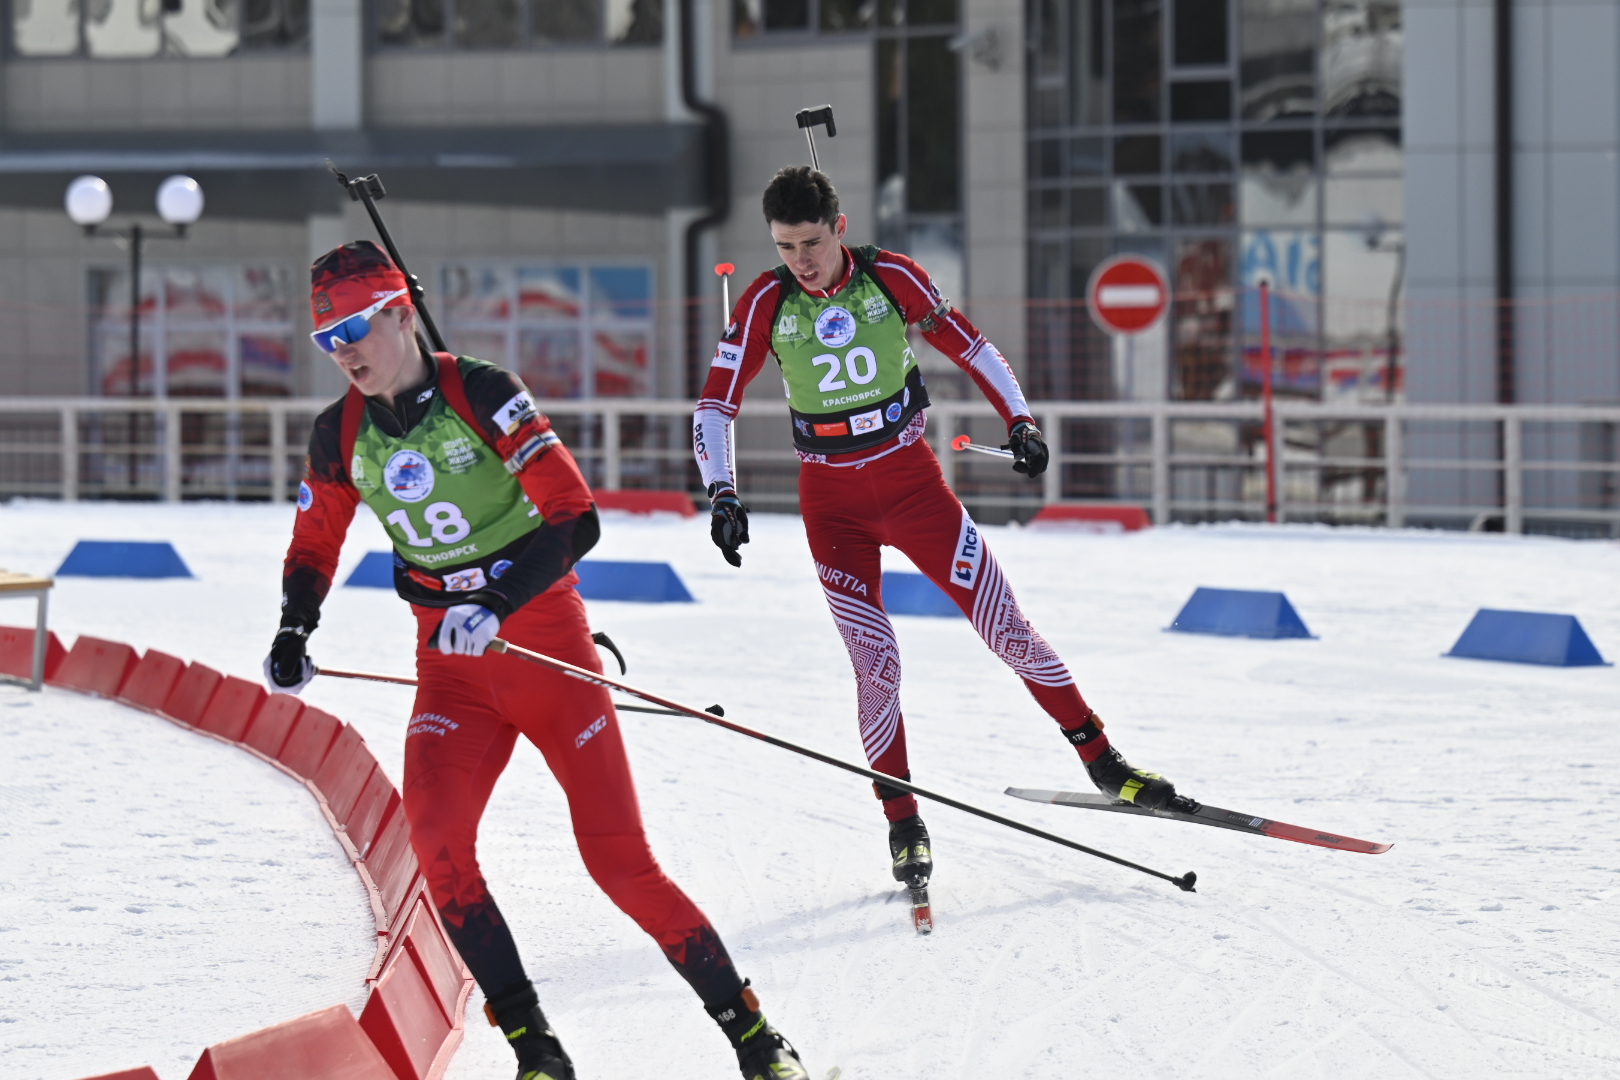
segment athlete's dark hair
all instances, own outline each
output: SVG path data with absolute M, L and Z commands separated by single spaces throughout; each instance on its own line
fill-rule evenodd
M 808 166 L 802 165 L 782 168 L 766 187 L 762 201 L 765 221 L 793 225 L 818 222 L 833 226 L 839 214 L 839 197 L 829 177 L 825 174 Z

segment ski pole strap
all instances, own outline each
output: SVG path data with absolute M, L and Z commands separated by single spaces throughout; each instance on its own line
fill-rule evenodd
M 1171 883 L 1186 892 L 1195 892 L 1196 872 L 1176 877 L 923 788 L 892 776 L 861 767 L 832 756 L 726 719 L 714 713 L 698 709 L 552 657 L 517 646 L 496 636 L 487 646 L 488 651 L 513 655 L 587 683 L 628 693 L 643 700 L 869 779 L 905 793 L 925 798 L 1045 840 L 1137 871 Z

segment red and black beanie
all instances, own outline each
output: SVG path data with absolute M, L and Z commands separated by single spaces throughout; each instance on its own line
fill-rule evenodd
M 340 246 L 320 257 L 311 266 L 311 308 L 314 325 L 317 329 L 324 329 L 367 308 L 392 293 L 407 289 L 406 278 L 384 251 L 371 241 L 361 240 Z M 411 300 L 408 292 L 387 303 L 387 307 L 410 306 Z

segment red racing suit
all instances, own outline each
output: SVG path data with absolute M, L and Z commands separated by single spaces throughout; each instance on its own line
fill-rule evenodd
M 387 435 L 402 436 L 419 422 L 437 391 L 485 438 L 544 519 L 486 595 L 439 591 L 429 575 L 395 576 L 418 621 L 417 693 L 406 741 L 403 804 L 412 826 L 412 843 L 445 926 L 487 996 L 494 997 L 526 978 L 515 945 L 480 871 L 476 853 L 478 822 L 520 734 L 540 749 L 569 802 L 574 834 L 587 870 L 611 900 L 657 941 L 672 964 L 710 1007 L 735 998 L 742 985 L 724 947 L 703 913 L 662 871 L 649 847 L 616 714 L 607 692 L 505 655 L 445 656 L 433 640 L 444 607 L 470 600 L 502 606 L 501 636 L 514 643 L 601 672 L 572 566 L 599 534 L 591 493 L 574 460 L 537 411 L 514 423 L 495 414 L 525 391 L 516 376 L 490 365 L 442 356 L 429 359 L 429 381 L 398 395 L 393 409 L 355 392 L 323 412 L 315 423 L 295 527 L 284 570 L 283 624 L 314 628 L 360 495 L 347 474 L 360 409 Z
M 931 446 L 923 439 L 926 417 L 921 411 L 900 434 L 876 446 L 845 454 L 798 453 L 800 506 L 818 577 L 855 672 L 862 743 L 872 769 L 909 780 L 905 730 L 900 701 L 901 665 L 896 637 L 881 600 L 880 547 L 895 546 L 956 602 L 992 651 L 1017 673 L 1040 706 L 1067 732 L 1079 729 L 1092 714 L 1062 660 L 1029 623 L 976 525 L 946 483 Z M 1009 427 L 1031 416 L 1015 376 L 995 347 L 937 291 L 923 268 L 905 256 L 881 250 L 871 264 L 908 324 L 918 326 L 927 341 L 970 375 Z M 746 387 L 772 353 L 772 330 L 784 283 L 774 271 L 756 278 L 737 300 L 723 343 L 742 347 L 740 364 L 713 364 L 694 417 L 694 449 L 705 484 L 733 485 L 730 432 Z M 914 797 L 878 785 L 886 816 L 893 822 L 918 812 Z M 846 247 L 844 276 L 834 287 L 811 295 L 833 297 L 851 283 L 856 262 Z M 1108 747 L 1105 735 L 1075 745 L 1087 762 L 1101 755 Z

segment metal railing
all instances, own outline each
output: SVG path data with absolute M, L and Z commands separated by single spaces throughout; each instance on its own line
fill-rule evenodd
M 1043 504 L 1124 501 L 1146 505 L 1156 523 L 1263 517 L 1266 458 L 1274 453 L 1279 463 L 1279 519 L 1390 525 L 1488 522 L 1511 533 L 1525 531 L 1527 519 L 1572 523 L 1620 535 L 1620 407 L 1465 405 L 1334 405 L 1281 401 L 1272 447 L 1261 436 L 1259 402 L 1036 402 L 1030 406 L 1053 448 L 1053 464 L 1038 483 L 1014 476 L 1001 461 L 954 453 L 948 443 L 959 433 L 1000 442 L 1003 428 L 990 404 L 981 401 L 940 400 L 930 408 L 929 435 L 951 484 L 978 516 L 1027 517 Z M 296 497 L 299 468 L 314 417 L 331 403 L 316 399 L 141 399 L 0 397 L 0 497 L 26 495 L 62 498 L 250 498 L 285 501 Z M 544 406 L 596 488 L 699 488 L 689 445 L 690 401 L 634 399 L 550 400 Z M 768 399 L 743 404 L 736 457 L 749 502 L 771 508 L 795 508 L 796 456 L 787 443 L 786 404 Z

